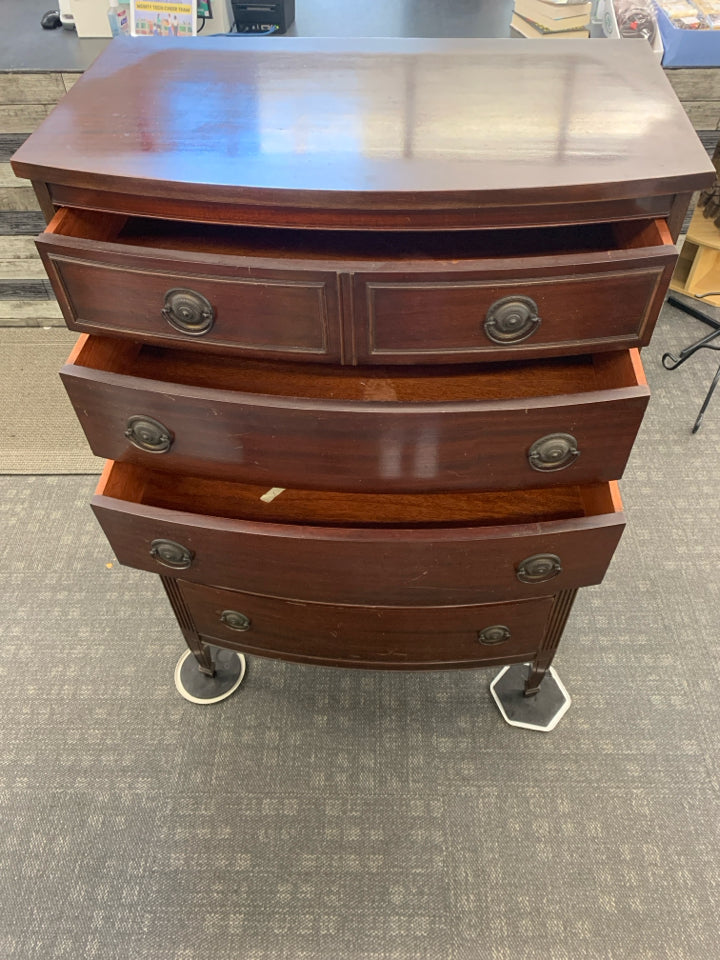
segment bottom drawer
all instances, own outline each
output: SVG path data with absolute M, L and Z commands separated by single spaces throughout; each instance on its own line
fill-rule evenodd
M 195 627 L 201 638 L 250 653 L 291 660 L 342 666 L 418 669 L 487 665 L 531 659 L 540 648 L 554 597 L 494 604 L 439 607 L 371 607 L 300 602 L 271 598 L 179 581 L 178 586 Z

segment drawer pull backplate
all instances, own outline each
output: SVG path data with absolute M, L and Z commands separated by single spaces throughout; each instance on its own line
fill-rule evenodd
M 169 324 L 181 332 L 195 336 L 200 336 L 206 333 L 212 328 L 215 318 L 214 308 L 205 297 L 193 290 L 180 288 L 168 290 L 165 295 L 164 306 L 162 310 L 162 314 Z
M 503 625 L 492 625 L 479 632 L 477 638 L 480 643 L 487 645 L 495 645 L 503 643 L 511 638 L 511 632 L 507 626 Z
M 149 453 L 158 454 L 166 453 L 170 450 L 174 438 L 172 432 L 160 422 L 151 417 L 142 415 L 136 415 L 129 418 L 126 425 L 125 436 L 135 447 Z
M 527 455 L 530 466 L 535 470 L 542 472 L 558 471 L 567 468 L 576 460 L 580 453 L 578 449 L 576 438 L 570 434 L 560 433 L 555 433 L 541 437 L 532 444 Z
M 489 308 L 484 325 L 485 333 L 490 340 L 499 344 L 511 344 L 523 341 L 535 333 L 541 322 L 538 312 L 537 304 L 529 297 L 517 295 L 502 298 L 494 302 Z
M 186 547 L 174 541 L 163 539 L 157 539 L 152 541 L 150 548 L 150 553 L 156 561 L 165 566 L 175 569 L 186 569 L 190 567 L 194 557 L 194 553 Z
M 558 556 L 551 554 L 538 554 L 527 558 L 521 562 L 517 568 L 516 573 L 518 580 L 527 583 L 538 583 L 547 581 L 562 573 L 562 565 Z
M 226 610 L 221 613 L 220 619 L 228 628 L 238 631 L 245 631 L 249 629 L 251 625 L 251 620 L 245 615 L 237 611 L 231 610 Z

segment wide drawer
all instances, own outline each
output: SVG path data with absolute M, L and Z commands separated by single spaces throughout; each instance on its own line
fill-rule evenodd
M 418 494 L 360 494 L 276 489 L 155 472 L 133 465 L 109 462 L 93 500 L 93 508 L 120 562 L 162 574 L 174 573 L 187 580 L 283 598 L 344 604 L 444 606 L 527 598 L 601 582 L 625 524 L 616 483 L 496 493 Z
M 62 208 L 37 243 L 69 327 L 80 331 L 117 334 L 150 342 L 185 342 L 189 347 L 266 357 L 342 363 L 456 363 L 593 352 L 647 344 L 678 253 L 662 219 L 546 228 L 474 230 L 431 234 L 272 229 L 188 224 Z
M 112 339 L 83 336 L 61 375 L 92 448 L 98 456 L 165 470 L 279 486 L 380 491 L 503 489 L 616 479 L 622 475 L 649 396 L 637 350 L 591 356 L 463 367 L 349 369 L 218 357 Z
M 368 607 L 281 600 L 180 581 L 176 582 L 196 632 L 204 639 L 255 654 L 327 665 L 415 669 L 488 665 L 531 659 L 540 648 L 554 598 L 549 597 L 509 603 L 440 607 Z

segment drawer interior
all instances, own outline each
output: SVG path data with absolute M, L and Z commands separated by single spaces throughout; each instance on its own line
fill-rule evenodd
M 423 528 L 509 525 L 597 516 L 620 512 L 622 507 L 616 482 L 607 483 L 502 492 L 410 494 L 364 494 L 284 489 L 270 499 L 268 487 L 220 480 L 173 475 L 125 463 L 108 462 L 96 494 L 152 507 L 239 520 L 298 525 L 356 527 L 361 528 L 404 527 Z
M 646 384 L 638 350 L 583 356 L 508 363 L 423 367 L 400 367 L 338 368 L 320 364 L 286 363 L 281 366 L 275 363 L 218 356 L 94 336 L 81 339 L 69 362 L 96 370 L 193 387 L 233 391 L 238 393 L 339 401 L 452 402 L 513 399 L 591 393 L 595 391 L 632 388 Z
M 388 231 L 308 230 L 207 224 L 156 219 L 63 208 L 56 215 L 45 233 L 91 240 L 116 242 L 130 247 L 160 249 L 175 252 L 288 260 L 357 261 L 384 263 L 411 261 L 450 262 L 547 256 L 592 254 L 673 245 L 665 222 L 658 219 L 543 227 L 484 229 L 453 231 Z

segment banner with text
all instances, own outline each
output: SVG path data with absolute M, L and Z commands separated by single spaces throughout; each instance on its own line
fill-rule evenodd
M 197 13 L 197 0 L 188 0 L 188 2 L 162 2 L 162 0 L 132 0 L 132 12 L 131 31 L 133 36 L 179 36 L 184 37 L 196 35 Z

